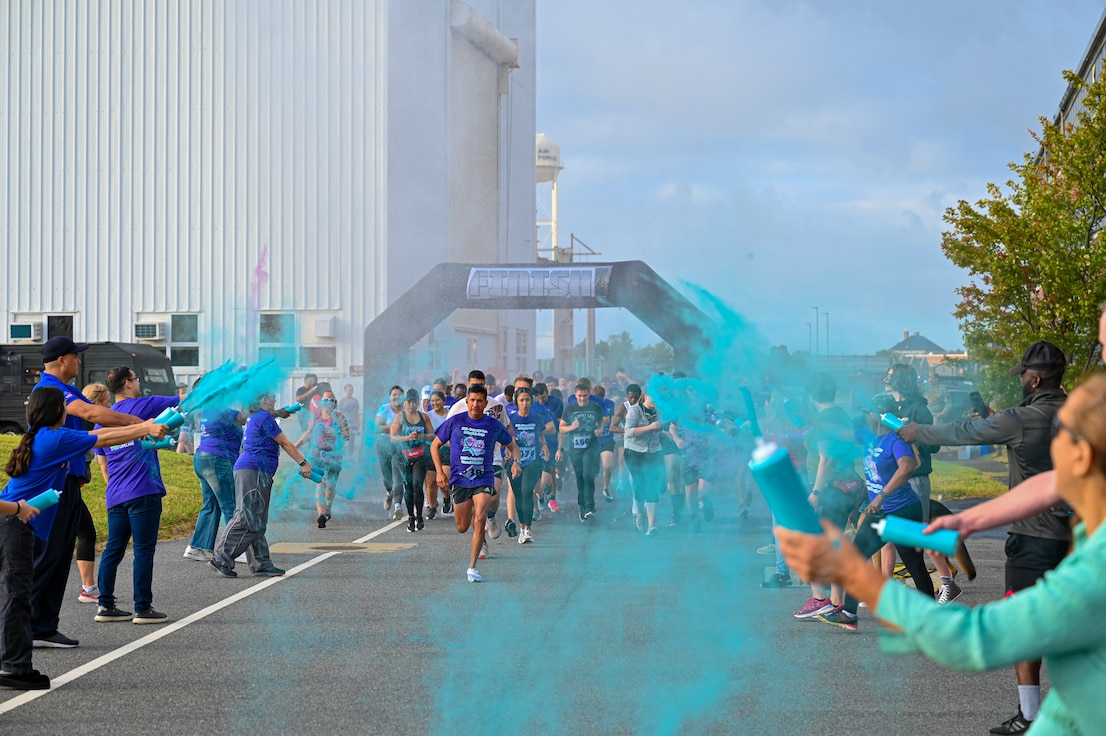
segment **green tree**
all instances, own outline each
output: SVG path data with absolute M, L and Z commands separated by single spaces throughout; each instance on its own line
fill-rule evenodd
M 984 395 L 1000 395 L 1015 404 L 1017 386 L 1006 373 L 1027 345 L 1037 340 L 1049 340 L 1062 348 L 1069 358 L 1069 384 L 1100 362 L 1096 335 L 1101 303 L 1106 299 L 1106 239 L 1101 230 L 1106 211 L 1106 83 L 1102 78 L 1090 85 L 1070 71 L 1063 74 L 1067 82 L 1086 94 L 1076 124 L 1060 124 L 1041 117 L 1042 132 L 1032 134 L 1040 150 L 1026 154 L 1021 164 L 1009 164 L 1016 177 L 1006 182 L 1006 191 L 989 183 L 988 196 L 973 205 L 963 200 L 946 210 L 944 220 L 952 227 L 942 235 L 942 251 L 956 265 L 969 271 L 971 282 L 957 290 L 961 298 L 953 315 L 959 320 L 966 347 L 983 366 Z

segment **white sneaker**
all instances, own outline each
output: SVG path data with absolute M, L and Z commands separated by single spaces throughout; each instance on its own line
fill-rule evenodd
M 482 577 L 476 568 L 469 568 L 467 571 L 467 580 L 474 583 L 477 582 L 482 582 Z
M 487 541 L 485 540 L 482 545 L 479 555 L 479 559 L 486 559 L 489 555 L 489 549 Z
M 528 529 L 523 529 L 520 533 L 518 539 L 519 544 L 524 544 L 529 543 L 533 541 L 533 537 L 531 531 Z
M 98 603 L 99 590 L 97 586 L 93 586 L 92 590 L 86 592 L 83 587 L 82 587 L 78 597 L 78 603 L 89 604 Z
M 402 519 L 404 515 L 404 512 L 400 504 L 396 503 L 393 510 L 393 519 L 398 521 Z
M 486 525 L 486 530 L 492 539 L 498 539 L 502 533 L 502 527 L 499 521 L 495 517 L 487 518 Z
M 213 557 L 213 552 L 205 550 L 188 545 L 183 555 L 184 559 L 199 561 L 210 561 Z

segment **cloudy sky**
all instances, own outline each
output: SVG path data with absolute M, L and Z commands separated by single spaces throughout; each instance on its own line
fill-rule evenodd
M 953 310 L 966 275 L 947 261 L 939 248 L 945 207 L 986 196 L 986 182 L 1005 183 L 1012 175 L 1007 166 L 1035 148 L 1028 130 L 1039 130 L 1038 117 L 1054 115 L 1065 88 L 1060 71 L 1078 66 L 1104 9 L 1102 0 L 931 2 L 793 2 L 789 0 L 602 0 L 548 0 L 538 3 L 538 129 L 561 146 L 564 169 L 559 180 L 561 246 L 573 232 L 607 260 L 643 259 L 673 284 L 695 283 L 720 296 L 756 326 L 767 342 L 806 351 L 816 310 L 828 314 L 830 352 L 868 354 L 900 341 L 904 330 L 919 332 L 951 352 L 963 345 Z M 654 342 L 656 337 L 624 310 L 599 310 L 598 337 L 628 328 L 638 343 Z M 818 342 L 825 353 L 827 320 L 821 316 Z

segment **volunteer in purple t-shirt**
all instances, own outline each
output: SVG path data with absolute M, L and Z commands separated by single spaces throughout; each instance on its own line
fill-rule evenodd
M 151 423 L 96 430 L 92 433 L 65 427 L 66 395 L 55 387 L 44 387 L 32 392 L 27 404 L 27 432 L 23 435 L 3 469 L 11 479 L 0 493 L 0 513 L 7 514 L 0 523 L 0 589 L 4 603 L 0 610 L 0 686 L 20 690 L 49 689 L 49 678 L 32 669 L 31 595 L 35 541 L 49 538 L 58 506 L 52 506 L 36 516 L 37 510 L 28 505 L 28 500 L 48 490 L 60 490 L 63 499 L 67 462 L 84 455 L 91 448 L 136 438 L 149 432 L 161 437 L 169 428 Z
M 236 558 L 245 551 L 249 568 L 254 576 L 271 577 L 283 575 L 285 571 L 274 566 L 270 558 L 266 534 L 273 478 L 278 467 L 281 448 L 298 464 L 302 478 L 311 478 L 312 466 L 277 424 L 274 413 L 284 417 L 288 416 L 287 412 L 276 409 L 273 395 L 264 395 L 246 422 L 242 451 L 234 465 L 235 509 L 233 516 L 216 540 L 213 558 L 208 564 L 222 577 L 237 577 L 234 567 Z
M 246 413 L 233 409 L 210 408 L 203 411 L 199 424 L 199 441 L 194 456 L 194 469 L 201 485 L 203 504 L 198 514 L 194 533 L 183 555 L 185 559 L 208 561 L 213 558 L 214 546 L 221 518 L 224 525 L 232 518 L 235 508 L 233 469 L 241 448 L 243 437 L 242 425 L 246 422 Z
M 168 616 L 152 608 L 153 565 L 162 511 L 162 498 L 166 492 L 161 476 L 157 451 L 143 448 L 138 440 L 132 440 L 96 450 L 97 458 L 107 480 L 106 498 L 108 534 L 98 571 L 97 581 L 99 596 L 96 622 L 132 621 L 137 624 L 160 624 L 168 621 Z M 143 396 L 139 379 L 131 367 L 123 366 L 110 370 L 104 382 L 116 400 L 112 410 L 144 419 L 154 419 L 167 408 L 178 405 L 180 396 Z M 133 541 L 133 613 L 117 607 L 115 589 L 118 566 L 124 557 L 128 543 Z
M 486 518 L 495 493 L 493 468 L 495 448 L 497 441 L 510 451 L 513 462 L 511 473 L 513 479 L 521 473 L 519 448 L 507 428 L 495 417 L 483 413 L 488 403 L 487 390 L 483 384 L 474 384 L 468 388 L 466 400 L 468 412 L 451 417 L 441 424 L 431 445 L 431 457 L 435 465 L 438 488 L 449 488 L 452 497 L 456 527 L 460 533 L 465 533 L 471 525 L 473 532 L 467 578 L 470 582 L 479 582 L 483 580 L 476 568 L 476 562 L 484 545 L 486 524 L 482 523 L 473 524 L 473 518 L 482 520 Z M 450 445 L 450 464 L 448 474 L 443 464 L 440 449 L 444 443 Z

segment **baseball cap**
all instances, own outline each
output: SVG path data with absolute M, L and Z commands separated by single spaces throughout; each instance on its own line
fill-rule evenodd
M 430 399 L 433 390 L 432 386 L 428 385 L 424 385 L 421 390 L 422 399 L 426 400 Z
M 1009 370 L 1009 375 L 1021 375 L 1027 370 L 1047 371 L 1064 370 L 1067 364 L 1063 351 L 1056 345 L 1046 341 L 1038 341 L 1030 345 L 1026 350 L 1020 362 Z
M 418 402 L 420 399 L 420 392 L 413 388 L 411 388 L 406 391 L 405 400 Z
M 84 352 L 90 346 L 86 344 L 75 344 L 71 338 L 60 336 L 49 339 L 41 348 L 44 363 L 50 363 L 65 355 Z

